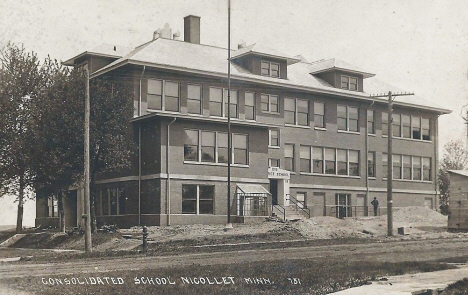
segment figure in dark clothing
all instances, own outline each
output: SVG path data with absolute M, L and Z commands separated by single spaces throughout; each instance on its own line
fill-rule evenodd
M 379 203 L 377 199 L 376 198 L 375 196 L 372 202 L 371 200 L 371 204 L 373 205 L 374 212 L 374 216 L 377 216 L 378 206 L 379 208 Z

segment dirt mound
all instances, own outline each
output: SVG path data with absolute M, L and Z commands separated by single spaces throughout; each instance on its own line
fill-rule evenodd
M 447 216 L 445 216 L 440 213 L 430 209 L 423 207 L 411 206 L 409 207 L 404 207 L 400 208 L 393 214 L 393 218 L 395 222 L 399 222 L 422 223 L 427 223 L 431 225 L 447 225 Z
M 339 219 L 332 217 L 313 217 L 306 220 L 302 220 L 292 225 L 304 236 L 311 239 L 328 239 L 350 237 L 361 237 L 365 235 L 361 230 L 359 230 L 355 220 L 348 219 L 346 220 Z

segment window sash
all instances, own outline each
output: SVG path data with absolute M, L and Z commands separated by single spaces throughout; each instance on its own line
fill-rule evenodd
M 264 94 L 262 92 L 261 97 L 261 108 L 262 112 L 273 113 L 279 113 L 279 97 L 278 95 Z
M 280 145 L 280 131 L 277 129 L 270 129 L 269 132 L 270 133 L 269 146 L 279 147 Z
M 368 173 L 368 177 L 375 177 L 375 152 L 369 152 L 368 155 Z
M 179 112 L 180 110 L 180 86 L 179 82 L 175 82 L 171 81 L 154 79 L 147 79 L 147 105 L 148 109 L 152 109 L 159 110 Z
M 295 171 L 294 162 L 294 145 L 292 144 L 285 144 L 285 169 L 291 171 Z
M 337 107 L 337 129 L 343 131 L 359 132 L 359 108 L 355 107 L 339 105 Z
M 255 93 L 251 92 L 245 92 L 245 119 L 248 120 L 255 120 Z
M 375 134 L 374 116 L 374 110 L 367 110 L 367 124 L 368 134 Z
M 187 84 L 187 112 L 193 114 L 201 114 L 202 110 L 202 89 L 200 85 L 193 85 L 189 84 L 188 86 Z
M 182 214 L 195 214 L 200 215 L 207 214 L 214 214 L 214 205 L 215 187 L 208 185 L 202 185 L 182 184 Z

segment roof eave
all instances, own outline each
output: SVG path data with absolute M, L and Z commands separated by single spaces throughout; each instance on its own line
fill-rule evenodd
M 268 54 L 254 51 L 249 51 L 245 52 L 236 56 L 231 57 L 231 61 L 232 60 L 252 54 L 252 55 L 256 55 L 263 56 L 271 58 L 280 59 L 286 60 L 288 65 L 291 65 L 300 62 L 301 60 L 297 58 L 294 58 L 282 56 Z
M 369 96 L 369 94 L 365 93 L 360 94 L 343 92 L 332 89 L 327 90 L 318 88 L 287 84 L 270 81 L 266 81 L 261 79 L 257 79 L 253 77 L 246 77 L 234 75 L 230 76 L 236 79 L 248 82 L 260 83 L 275 86 L 286 87 L 303 91 L 311 91 L 322 94 L 339 96 L 364 100 L 369 102 L 376 101 L 376 99 Z M 192 69 L 176 67 L 171 66 L 138 61 L 126 59 L 108 68 L 103 68 L 90 75 L 90 78 L 94 78 L 127 64 L 131 64 L 141 66 L 155 67 L 170 70 L 189 72 L 195 74 L 199 74 L 211 76 L 215 76 L 221 78 L 227 78 L 227 74 L 222 74 L 218 73 Z M 419 105 L 400 102 L 395 102 L 396 105 L 401 105 L 437 112 L 441 114 L 448 114 L 452 112 L 451 110 L 438 108 Z
M 104 57 L 116 58 L 117 59 L 123 57 L 119 55 L 112 55 L 94 52 L 86 51 L 74 57 L 69 59 L 64 62 L 62 62 L 63 65 L 72 66 L 76 65 L 75 60 L 76 60 L 87 55 L 97 56 Z
M 345 68 L 335 67 L 332 67 L 328 68 L 316 71 L 310 72 L 310 74 L 317 74 L 332 71 L 338 71 L 336 70 L 343 71 L 358 74 L 363 76 L 363 78 L 367 78 L 374 77 L 376 74 L 365 72 L 347 69 Z

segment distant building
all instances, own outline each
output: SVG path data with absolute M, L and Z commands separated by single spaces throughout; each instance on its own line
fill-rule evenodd
M 89 68 L 92 77 L 107 77 L 118 82 L 125 80 L 134 84 L 134 118 L 129 118 L 140 152 L 130 171 L 111 177 L 101 176 L 97 184 L 99 190 L 96 205 L 99 224 L 115 224 L 124 227 L 140 224 L 155 225 L 203 223 L 225 223 L 227 212 L 227 117 L 229 111 L 232 118 L 232 212 L 234 222 L 248 222 L 274 213 L 280 216 L 293 214 L 288 205 L 297 204 L 299 215 L 347 217 L 368 215 L 370 202 L 375 196 L 381 203 L 381 213 L 386 213 L 387 129 L 387 104 L 384 98 L 371 98 L 370 94 L 399 90 L 375 79 L 374 74 L 348 63 L 335 59 L 308 62 L 301 56 L 291 56 L 258 44 L 241 44 L 231 53 L 231 104 L 227 106 L 227 49 L 200 44 L 200 17 L 186 16 L 184 28 L 184 41 L 176 40 L 168 25 L 155 32 L 152 40 L 133 49 L 105 45 L 78 55 L 65 62 L 69 66 Z M 436 180 L 438 139 L 438 117 L 451 111 L 415 96 L 396 98 L 393 117 L 394 155 L 393 167 L 394 187 L 394 207 L 425 206 L 436 209 L 438 189 Z M 56 223 L 53 198 L 37 201 L 37 224 Z M 81 222 L 82 190 L 73 190 L 67 202 L 75 225 Z
M 449 210 L 448 221 L 448 229 L 454 231 L 460 230 L 464 231 L 468 230 L 468 170 L 449 170 L 450 184 L 450 198 L 448 212 Z

